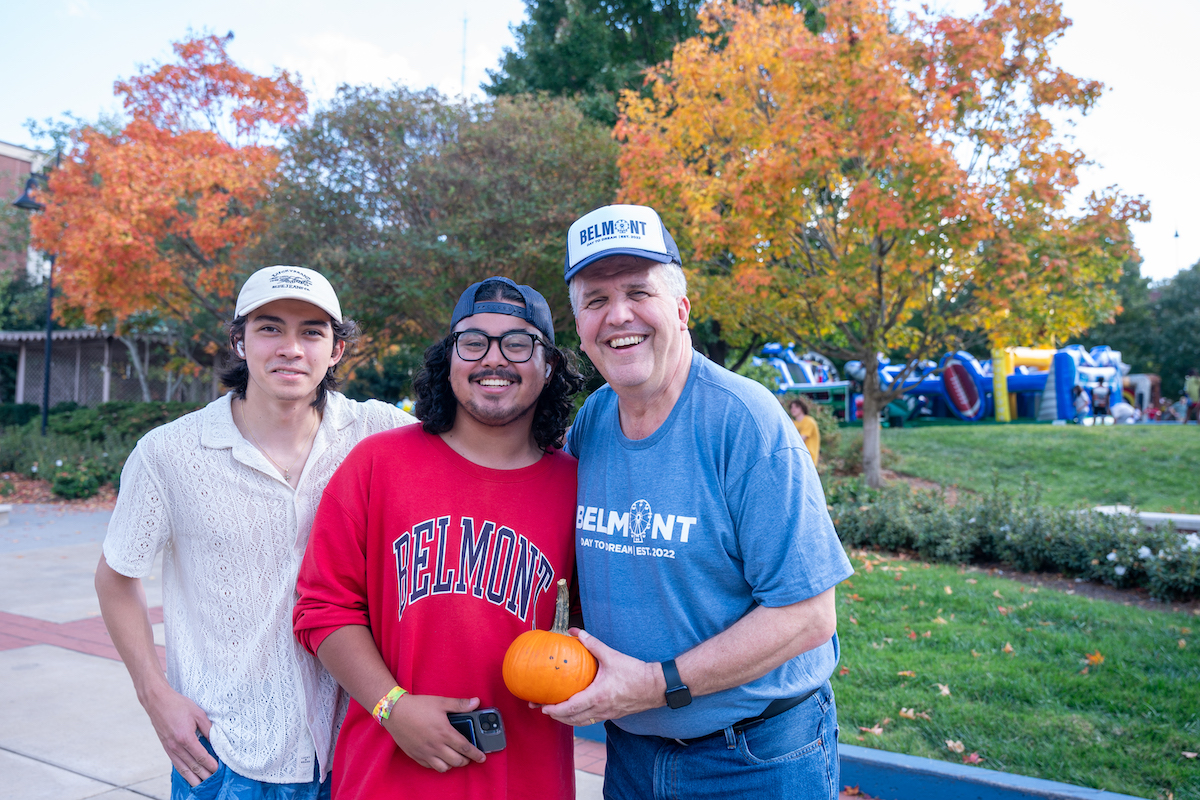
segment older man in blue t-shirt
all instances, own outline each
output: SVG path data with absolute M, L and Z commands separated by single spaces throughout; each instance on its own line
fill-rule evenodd
M 740 796 L 831 798 L 838 794 L 836 712 L 829 679 L 838 659 L 834 587 L 853 572 L 832 525 L 812 459 L 783 409 L 766 389 L 711 362 L 691 349 L 687 323 L 690 307 L 677 247 L 653 208 L 618 204 L 594 210 L 570 227 L 565 272 L 582 347 L 608 383 L 585 402 L 568 436 L 568 449 L 579 458 L 576 552 L 586 631 L 578 634 L 602 665 L 591 687 L 544 712 L 575 726 L 605 719 L 609 744 L 605 798 Z

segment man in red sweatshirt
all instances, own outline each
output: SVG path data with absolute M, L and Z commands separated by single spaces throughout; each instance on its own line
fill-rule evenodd
M 507 646 L 523 631 L 552 625 L 557 579 L 572 577 L 577 462 L 559 450 L 581 379 L 567 353 L 556 349 L 550 309 L 538 292 L 504 278 L 491 278 L 468 288 L 455 307 L 448 336 L 425 351 L 425 366 L 414 382 L 421 426 L 368 438 L 352 451 L 326 488 L 299 576 L 294 622 L 296 635 L 354 698 L 339 736 L 334 762 L 333 795 L 336 799 L 429 797 L 574 798 L 573 731 L 514 697 L 504 685 L 500 669 Z M 486 755 L 449 724 L 448 713 L 497 708 L 506 733 L 507 747 Z

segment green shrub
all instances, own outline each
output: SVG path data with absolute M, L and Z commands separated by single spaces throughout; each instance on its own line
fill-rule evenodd
M 85 438 L 97 442 L 103 441 L 106 436 L 114 435 L 123 439 L 132 438 L 136 440 L 150 430 L 200 408 L 203 404 L 172 402 L 153 402 L 149 403 L 117 401 L 101 404 L 92 408 L 83 408 L 51 417 L 49 423 L 50 430 L 70 436 Z
M 37 404 L 29 403 L 0 403 L 0 428 L 17 427 L 24 425 L 32 419 L 40 415 L 40 408 Z
M 1152 596 L 1163 600 L 1200 594 L 1200 534 L 1181 535 L 1171 527 L 1145 528 L 1136 517 L 1103 514 L 1091 510 L 1054 507 L 1040 504 L 1038 487 L 1029 484 L 1015 497 L 995 486 L 985 495 L 960 495 L 958 503 L 949 507 L 942 492 L 914 491 L 902 483 L 875 491 L 856 479 L 835 482 L 828 491 L 830 513 L 842 542 L 851 547 L 872 547 L 895 551 L 915 551 L 925 560 L 960 564 L 1002 562 L 1022 571 L 1063 573 L 1120 587 L 1146 587 Z
M 81 458 L 74 462 L 65 462 L 55 467 L 51 481 L 51 489 L 55 495 L 69 499 L 77 499 L 90 497 L 96 494 L 103 482 L 102 477 L 102 470 L 85 458 Z

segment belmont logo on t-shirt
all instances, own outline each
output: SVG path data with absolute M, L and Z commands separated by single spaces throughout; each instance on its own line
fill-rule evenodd
M 688 543 L 693 527 L 699 522 L 697 517 L 674 514 L 662 515 L 654 512 L 648 501 L 640 499 L 633 503 L 628 511 L 619 511 L 581 505 L 577 507 L 576 530 L 592 531 L 612 536 L 619 535 L 631 539 L 633 544 L 641 544 L 649 539 L 684 544 Z
M 487 520 L 479 522 L 468 516 L 460 517 L 457 525 L 451 526 L 452 517 L 447 515 L 426 520 L 400 535 L 393 543 L 399 603 L 397 619 L 401 618 L 407 607 L 427 597 L 446 594 L 470 595 L 506 609 L 525 622 L 538 596 L 555 585 L 554 567 L 537 546 L 508 526 Z

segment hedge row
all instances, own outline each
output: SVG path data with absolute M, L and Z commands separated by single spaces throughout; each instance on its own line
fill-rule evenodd
M 870 490 L 859 479 L 833 483 L 828 492 L 831 516 L 843 543 L 848 546 L 914 551 L 927 560 L 955 563 L 1005 563 L 1020 571 L 1061 573 L 1119 587 L 1145 587 L 1154 598 L 1165 600 L 1195 596 L 1200 590 L 1200 534 L 1180 534 L 1171 526 L 1147 528 L 1135 517 L 1040 505 L 1038 487 L 1030 485 L 1017 497 L 996 487 L 985 495 L 960 494 L 957 503 L 951 507 L 940 492 L 915 491 L 902 484 L 882 490 Z
M 69 498 L 91 497 L 106 483 L 118 484 L 122 467 L 137 440 L 149 430 L 199 408 L 197 404 L 110 402 L 91 408 L 81 408 L 72 403 L 54 407 L 48 419 L 48 436 L 40 436 L 39 406 L 32 406 L 35 414 L 21 426 L 10 425 L 0 432 L 0 471 L 13 471 L 51 481 L 51 489 L 58 496 Z

